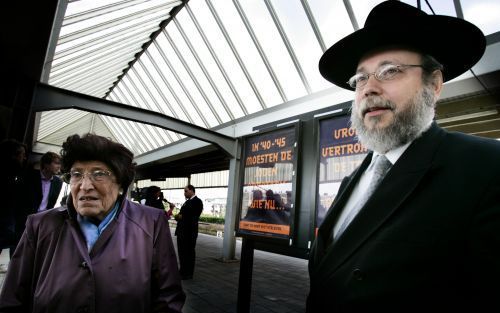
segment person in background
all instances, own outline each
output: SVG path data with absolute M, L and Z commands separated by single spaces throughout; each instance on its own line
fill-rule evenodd
M 32 213 L 40 212 L 55 207 L 60 192 L 62 187 L 62 180 L 56 175 L 60 174 L 61 164 L 61 158 L 57 153 L 51 152 L 47 152 L 40 158 L 40 170 L 33 169 L 29 174 L 27 178 L 28 190 L 26 191 L 31 193 L 33 205 L 32 209 Z
M 175 206 L 174 204 L 169 202 L 165 199 L 164 200 L 164 195 L 160 188 L 160 187 L 154 185 L 149 187 L 148 186 L 146 197 L 144 203 L 145 205 L 157 208 L 165 211 L 165 213 L 168 219 L 172 217 Z M 169 206 L 169 210 L 165 210 L 164 204 L 165 203 Z
M 163 193 L 159 187 L 155 185 L 153 185 L 148 187 L 144 204 L 148 206 L 164 210 L 165 208 L 163 202 L 168 203 L 168 202 L 164 197 Z
M 337 196 L 320 227 L 310 253 L 309 263 L 310 291 L 307 303 L 307 312 L 500 312 L 500 161 L 500 141 L 445 131 L 434 122 L 436 104 L 444 83 L 464 73 L 480 59 L 485 49 L 485 37 L 476 26 L 464 20 L 450 16 L 430 15 L 401 1 L 386 1 L 376 6 L 370 13 L 363 28 L 340 40 L 325 52 L 319 64 L 321 74 L 334 85 L 355 91 L 350 120 L 361 143 L 371 151 L 357 170 L 343 181 Z
M 171 219 L 173 215 L 173 211 L 175 208 L 175 204 L 174 204 L 170 202 L 168 202 L 169 208 L 169 209 L 165 211 L 165 213 L 167 217 L 170 220 Z
M 101 136 L 87 134 L 82 137 L 75 135 L 68 137 L 61 149 L 63 178 L 71 186 L 66 208 L 56 208 L 28 216 L 24 234 L 12 258 L 0 295 L 0 312 L 40 312 L 65 313 L 71 310 L 82 312 L 131 313 L 144 312 L 181 312 L 185 299 L 177 267 L 175 252 L 165 214 L 161 211 L 132 202 L 125 196 L 135 174 L 132 152 L 120 144 Z
M 5 139 L 0 144 L 0 162 L 2 169 L 0 172 L 0 197 L 2 201 L 0 208 L 0 251 L 6 249 L 10 249 L 10 257 L 12 255 L 22 232 L 23 226 L 29 212 L 25 211 L 26 205 L 22 205 L 26 199 L 25 194 L 25 171 L 26 155 L 27 149 L 25 144 L 13 139 Z M 7 264 L 0 264 L 0 272 L 5 272 L 7 268 Z
M 175 234 L 177 237 L 177 244 L 180 267 L 179 271 L 183 280 L 189 279 L 193 278 L 195 263 L 195 249 L 198 233 L 198 228 L 199 218 L 203 210 L 203 202 L 195 194 L 195 187 L 192 185 L 187 185 L 184 189 L 184 194 L 186 201 L 182 206 L 179 213 L 175 217 L 177 224 Z

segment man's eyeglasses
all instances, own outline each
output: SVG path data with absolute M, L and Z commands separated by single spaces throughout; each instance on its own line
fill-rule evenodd
M 92 182 L 97 183 L 106 181 L 110 179 L 112 173 L 110 171 L 104 170 L 95 170 L 91 172 L 87 172 L 83 173 L 78 171 L 71 171 L 62 175 L 62 180 L 67 183 L 70 184 L 77 184 L 81 182 L 86 175 L 88 175 L 88 176 Z
M 385 64 L 378 67 L 374 73 L 368 73 L 360 72 L 351 77 L 347 83 L 348 85 L 354 89 L 362 87 L 366 84 L 372 74 L 378 81 L 385 81 L 393 79 L 397 74 L 402 73 L 404 69 L 412 67 L 423 67 L 422 65 L 406 64 L 397 65 L 393 64 Z

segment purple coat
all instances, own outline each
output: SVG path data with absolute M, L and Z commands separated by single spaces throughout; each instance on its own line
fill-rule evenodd
M 0 296 L 0 312 L 65 312 L 129 313 L 152 312 L 181 312 L 185 297 L 182 288 L 175 254 L 167 219 L 162 211 L 124 200 L 121 208 L 114 219 L 102 233 L 89 253 L 87 249 L 86 242 L 76 219 L 76 212 L 70 202 L 68 209 L 59 208 L 28 216 L 26 229 L 10 263 L 9 268 Z

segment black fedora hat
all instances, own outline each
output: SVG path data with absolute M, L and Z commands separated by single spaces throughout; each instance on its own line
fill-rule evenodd
M 391 0 L 382 3 L 373 8 L 368 16 L 363 28 L 347 36 L 336 43 L 325 52 L 319 62 L 319 70 L 323 77 L 337 86 L 347 89 L 353 90 L 347 83 L 348 79 L 355 74 L 360 59 L 368 52 L 387 47 L 403 47 L 430 55 L 443 65 L 444 80 L 448 81 L 460 75 L 477 63 L 483 54 L 486 46 L 486 40 L 480 29 L 467 21 L 454 17 L 439 15 L 430 15 L 412 6 L 399 1 Z

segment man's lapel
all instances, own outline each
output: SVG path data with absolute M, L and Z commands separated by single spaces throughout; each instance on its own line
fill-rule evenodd
M 60 181 L 54 176 L 51 181 L 49 191 L 47 207 L 51 207 L 50 208 L 54 207 L 55 203 L 56 202 L 59 195 L 60 188 L 59 190 Z
M 332 230 L 334 226 L 336 221 L 341 213 L 351 194 L 354 187 L 359 180 L 362 174 L 370 164 L 373 153 L 369 153 L 365 158 L 359 167 L 349 176 L 344 178 L 340 187 L 337 195 L 334 201 L 330 207 L 324 220 L 322 224 L 318 230 L 318 237 L 321 236 L 325 244 L 329 243 L 332 235 Z M 325 246 L 320 248 L 326 248 Z
M 184 213 L 185 210 L 188 210 L 186 209 L 189 203 L 188 204 L 189 199 L 187 199 L 183 204 L 181 207 L 180 213 Z
M 418 185 L 421 180 L 431 167 L 434 156 L 441 141 L 446 133 L 434 124 L 424 135 L 413 142 L 388 173 L 372 196 L 341 236 L 325 249 L 325 256 L 321 262 L 320 267 L 328 268 L 328 272 L 333 273 L 343 263 L 366 241 L 373 235 L 394 212 L 400 208 L 402 203 Z M 356 173 L 341 197 L 348 198 L 355 182 L 359 180 L 360 173 Z M 339 199 L 338 206 L 331 209 L 342 210 L 347 199 Z M 339 215 L 337 211 L 331 215 Z M 334 223 L 336 218 L 329 222 Z M 328 225 L 330 230 L 333 225 Z
M 334 225 L 350 196 L 354 187 L 359 180 L 362 174 L 370 164 L 373 153 L 369 153 L 365 158 L 361 164 L 351 175 L 344 178 L 339 189 L 338 193 L 329 209 L 323 222 L 319 228 L 314 244 L 310 258 L 309 264 L 311 275 L 319 274 L 320 279 L 324 278 L 324 274 L 329 272 L 332 268 L 325 264 L 326 254 L 331 252 L 332 240 L 332 233 Z

